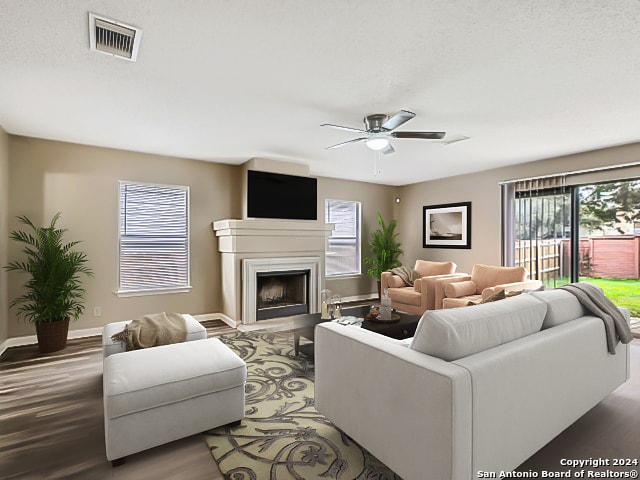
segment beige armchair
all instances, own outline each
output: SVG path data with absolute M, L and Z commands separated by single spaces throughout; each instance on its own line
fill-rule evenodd
M 399 276 L 394 275 L 389 272 L 383 272 L 381 278 L 381 290 L 388 289 L 388 293 L 392 300 L 392 308 L 409 313 L 420 314 L 429 309 L 441 308 L 442 302 L 436 305 L 434 298 L 435 279 L 440 278 L 447 278 L 458 275 L 467 275 L 465 274 L 455 274 L 456 264 L 452 262 L 437 262 L 417 260 L 414 269 L 420 274 L 420 278 L 415 281 L 413 286 L 407 286 Z
M 477 264 L 473 268 L 471 276 L 467 278 L 446 279 L 438 280 L 434 288 L 434 301 L 442 300 L 442 308 L 454 308 L 468 305 L 469 301 L 479 302 L 501 291 L 509 292 L 518 290 L 539 288 L 542 284 L 539 280 L 527 280 L 528 272 L 524 267 L 502 267 Z

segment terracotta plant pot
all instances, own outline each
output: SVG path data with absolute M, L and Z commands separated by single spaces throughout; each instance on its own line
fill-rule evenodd
M 36 330 L 39 348 L 40 352 L 45 353 L 49 353 L 64 349 L 66 347 L 69 324 L 69 318 L 65 319 L 61 319 L 53 322 L 40 323 L 36 323 Z

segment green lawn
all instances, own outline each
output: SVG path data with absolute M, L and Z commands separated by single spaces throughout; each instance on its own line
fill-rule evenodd
M 601 287 L 605 293 L 617 306 L 628 308 L 631 312 L 631 316 L 640 317 L 640 280 L 630 279 L 587 278 L 581 278 L 580 280 L 595 284 Z

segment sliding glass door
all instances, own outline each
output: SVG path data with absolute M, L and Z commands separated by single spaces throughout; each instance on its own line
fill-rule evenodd
M 571 281 L 572 250 L 571 231 L 572 220 L 571 211 L 572 199 L 571 190 L 566 188 L 557 188 L 538 190 L 521 190 L 516 193 L 514 216 L 515 240 L 514 265 L 523 266 L 529 271 L 530 278 L 540 280 L 546 285 L 555 287 Z
M 569 282 L 587 281 L 602 287 L 606 295 L 618 305 L 628 308 L 633 316 L 640 317 L 640 219 L 640 179 L 575 186 L 565 186 L 555 178 L 556 186 L 538 189 L 539 181 L 520 182 L 503 188 L 503 193 L 510 192 L 503 204 L 504 221 L 503 264 L 527 267 L 530 278 L 541 280 L 545 285 L 556 287 Z
M 640 180 L 624 181 L 586 185 L 578 187 L 580 230 L 578 250 L 579 264 L 578 281 L 592 283 L 601 287 L 605 293 L 616 305 L 628 308 L 633 318 L 640 316 Z

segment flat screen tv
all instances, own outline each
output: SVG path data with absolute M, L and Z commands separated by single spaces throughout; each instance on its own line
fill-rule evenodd
M 301 220 L 317 220 L 317 179 L 313 178 L 258 171 L 248 170 L 247 199 L 247 217 L 254 218 L 292 219 Z

